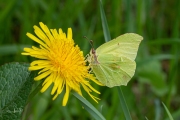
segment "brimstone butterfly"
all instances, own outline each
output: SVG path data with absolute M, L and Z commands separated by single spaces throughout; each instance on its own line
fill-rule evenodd
M 127 85 L 127 84 L 133 76 L 135 72 L 136 66 L 135 60 L 139 46 L 140 43 L 143 39 L 143 37 L 137 34 L 131 33 L 127 33 L 125 34 L 120 36 L 110 41 L 103 44 L 95 50 L 93 47 L 88 58 L 88 60 L 89 64 L 97 79 L 103 84 L 109 87 L 111 87 L 123 85 Z

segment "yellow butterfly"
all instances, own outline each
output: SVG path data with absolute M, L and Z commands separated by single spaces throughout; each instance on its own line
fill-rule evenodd
M 120 36 L 110 41 L 105 43 L 100 46 L 99 46 L 95 51 L 93 47 L 91 51 L 89 56 L 88 59 L 87 59 L 92 70 L 96 76 L 99 81 L 103 84 L 109 87 L 111 87 L 123 85 L 127 85 L 127 84 L 133 76 L 135 72 L 136 66 L 135 60 L 139 46 L 140 43 L 143 39 L 143 37 L 137 34 L 133 33 L 127 33 L 125 34 Z

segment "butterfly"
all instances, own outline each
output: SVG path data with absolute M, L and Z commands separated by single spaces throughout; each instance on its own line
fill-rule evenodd
M 127 85 L 127 84 L 133 76 L 135 72 L 136 66 L 135 60 L 139 46 L 140 43 L 143 39 L 143 37 L 137 34 L 133 33 L 127 33 L 122 35 L 110 41 L 103 44 L 96 49 L 96 51 L 92 46 L 92 48 L 88 57 L 87 60 L 91 69 L 95 75 L 96 77 L 100 82 L 108 87 L 111 87 L 123 85 Z

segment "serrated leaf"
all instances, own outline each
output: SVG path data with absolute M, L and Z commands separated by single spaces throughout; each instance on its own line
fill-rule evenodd
M 30 92 L 32 86 L 33 80 L 31 79 L 35 76 L 29 72 L 28 69 L 29 64 L 21 64 L 16 62 L 13 63 L 9 63 L 4 65 L 0 67 L 0 120 L 16 120 L 20 119 L 22 111 L 23 111 L 25 104 L 26 106 L 26 101 Z

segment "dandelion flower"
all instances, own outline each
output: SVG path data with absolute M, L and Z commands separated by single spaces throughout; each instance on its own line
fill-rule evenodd
M 87 71 L 90 67 L 86 66 L 86 61 L 83 55 L 83 53 L 78 46 L 79 45 L 75 45 L 74 41 L 72 38 L 72 29 L 68 27 L 67 37 L 66 35 L 60 28 L 58 32 L 56 29 L 51 29 L 49 30 L 47 26 L 41 22 L 39 23 L 41 28 L 34 26 L 34 31 L 35 33 L 38 37 L 35 36 L 30 33 L 25 34 L 34 41 L 41 45 L 38 47 L 32 46 L 32 48 L 24 48 L 24 53 L 21 54 L 24 55 L 28 55 L 39 59 L 34 61 L 30 64 L 29 70 L 31 71 L 35 70 L 39 70 L 38 74 L 39 75 L 33 79 L 37 81 L 44 79 L 42 86 L 41 92 L 42 92 L 46 91 L 48 87 L 53 83 L 53 87 L 50 95 L 54 95 L 53 100 L 57 98 L 57 96 L 61 93 L 64 88 L 65 90 L 65 95 L 64 95 L 62 104 L 64 107 L 67 103 L 69 96 L 70 91 L 73 90 L 77 92 L 78 94 L 82 96 L 82 91 L 81 93 L 80 85 L 88 93 L 93 100 L 97 102 L 98 98 L 92 95 L 91 92 L 94 92 L 100 94 L 99 92 L 90 85 L 90 81 L 92 81 L 99 85 L 101 85 L 101 83 L 97 81 L 95 77 Z

